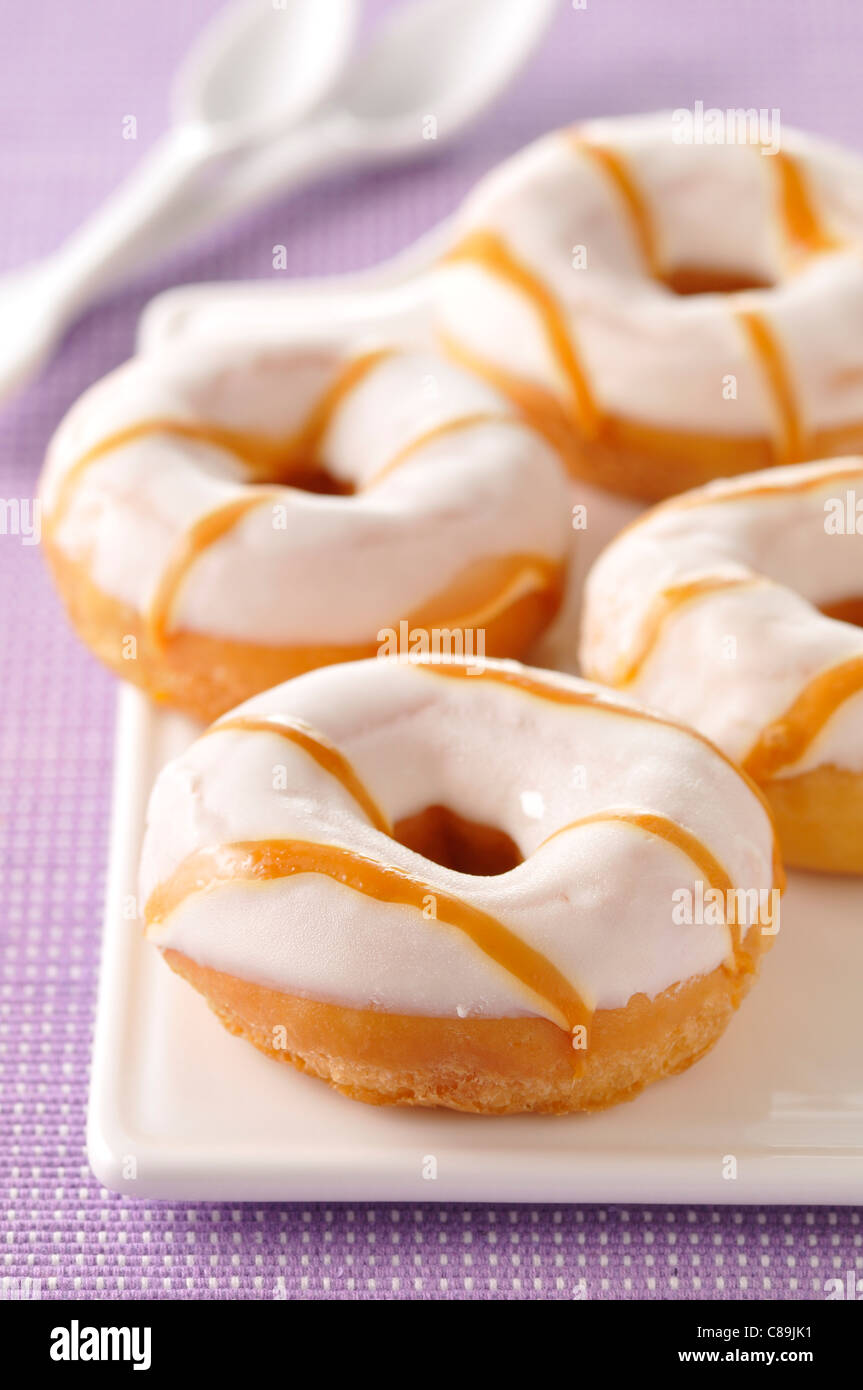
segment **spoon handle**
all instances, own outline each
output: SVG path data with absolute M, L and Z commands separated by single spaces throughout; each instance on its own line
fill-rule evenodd
M 100 293 L 205 229 L 278 188 L 293 186 L 352 157 L 350 131 L 341 129 L 342 122 L 327 118 L 256 147 L 238 133 L 192 124 L 180 126 L 159 141 L 120 188 L 53 254 L 3 278 L 0 287 L 4 331 L 0 333 L 0 399 L 16 387 L 43 361 L 70 321 Z
M 262 199 L 277 186 L 286 190 L 343 161 L 347 154 L 333 122 L 320 122 L 272 139 L 259 149 L 244 149 L 242 143 L 217 136 L 210 128 L 184 125 L 164 136 L 116 192 L 43 265 L 51 289 L 52 308 L 58 330 L 97 295 L 128 275 L 180 246 L 208 228 Z
M 333 113 L 274 137 L 248 150 L 220 170 L 219 177 L 208 181 L 200 180 L 160 218 L 150 224 L 146 245 L 147 259 L 156 259 L 178 248 L 212 228 L 252 208 L 274 194 L 287 195 L 318 176 L 331 172 L 351 161 L 359 163 L 358 153 L 352 149 L 348 126 Z
M 116 282 L 129 268 L 146 257 L 154 228 L 166 220 L 181 203 L 190 183 L 224 150 L 205 127 L 187 125 L 176 128 L 158 142 L 121 186 L 42 265 L 51 289 L 55 316 L 65 321 L 103 289 Z

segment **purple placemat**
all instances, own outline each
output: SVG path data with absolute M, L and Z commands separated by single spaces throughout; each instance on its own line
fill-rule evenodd
M 0 1278 L 39 1280 L 43 1297 L 356 1298 L 823 1298 L 825 1280 L 863 1271 L 860 1213 L 848 1209 L 600 1208 L 178 1205 L 124 1201 L 103 1191 L 89 1173 L 84 1146 L 84 1120 L 107 841 L 114 686 L 67 630 L 35 547 L 0 534 L 0 887 L 4 960 L 0 1003 L 0 1180 L 6 1216 Z M 430 167 L 338 180 L 232 227 L 105 303 L 81 321 L 41 380 L 0 411 L 0 500 L 32 498 L 46 439 L 67 407 L 83 388 L 131 352 L 136 316 L 151 293 L 179 281 L 272 275 L 272 247 L 286 244 L 290 276 L 350 270 L 392 254 L 449 211 L 481 171 L 546 128 L 586 115 L 692 104 L 780 108 L 782 118 L 863 147 L 859 113 L 859 56 L 863 19 L 856 0 L 651 0 L 587 0 L 586 9 L 563 0 L 554 34 L 500 107 L 455 150 Z M 214 0 L 152 0 L 145 6 L 89 0 L 87 5 L 5 5 L 0 12 L 2 75 L 0 269 L 47 251 L 112 187 L 164 127 L 169 74 Z M 138 139 L 123 139 L 124 117 L 136 117 Z

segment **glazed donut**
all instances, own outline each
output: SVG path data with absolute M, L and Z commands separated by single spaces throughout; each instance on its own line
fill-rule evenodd
M 352 350 L 333 344 L 249 342 L 182 349 L 136 358 L 87 392 L 65 418 L 50 447 L 42 489 L 47 553 L 69 613 L 81 636 L 110 667 L 157 697 L 208 720 L 258 691 L 318 665 L 376 654 L 385 632 L 441 633 L 457 653 L 483 645 L 484 653 L 519 656 L 551 619 L 559 602 L 570 526 L 566 473 L 547 443 L 516 417 L 510 404 L 484 383 L 436 355 L 420 351 Z
M 771 154 L 756 144 L 676 144 L 675 116 L 667 114 L 602 120 L 547 135 L 482 180 L 456 219 L 455 241 L 439 272 L 435 321 L 449 352 L 503 389 L 564 449 L 574 474 L 624 495 L 653 501 L 724 475 L 863 450 L 863 163 L 851 154 L 784 128 L 780 152 Z
M 607 1106 L 692 1063 L 716 1041 L 751 982 L 774 930 L 781 880 L 770 813 L 752 784 L 700 735 L 581 680 L 508 662 L 441 663 L 381 658 L 316 670 L 255 698 L 217 723 L 162 772 L 152 793 L 140 875 L 146 932 L 172 966 L 205 996 L 224 1024 L 263 1050 L 366 1102 L 447 1107 L 476 1112 L 573 1111 Z M 713 893 L 723 915 L 680 926 L 673 905 Z
M 589 573 L 585 594 L 581 656 L 583 671 L 689 723 L 711 738 L 758 782 L 773 807 L 786 862 L 806 868 L 863 873 L 863 632 L 857 624 L 863 622 L 863 460 L 856 458 L 799 465 L 714 484 L 663 504 L 638 519 L 609 546 Z

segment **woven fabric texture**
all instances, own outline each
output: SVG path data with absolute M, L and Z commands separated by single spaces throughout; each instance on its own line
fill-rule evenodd
M 0 996 L 0 1184 L 5 1215 L 0 1277 L 39 1280 L 43 1297 L 346 1298 L 823 1298 L 825 1280 L 863 1269 L 859 1212 L 848 1209 L 533 1208 L 338 1206 L 267 1207 L 140 1203 L 112 1197 L 90 1176 L 84 1146 L 84 1121 L 108 834 L 114 684 L 69 633 L 37 549 L 5 534 L 0 537 L 0 901 L 2 908 L 2 992 Z M 131 353 L 137 316 L 149 296 L 172 283 L 209 279 L 319 274 L 359 268 L 394 253 L 449 211 L 484 170 L 546 128 L 592 114 L 686 105 L 779 107 L 783 120 L 859 145 L 859 56 L 863 18 L 856 0 L 651 0 L 587 0 L 586 7 L 563 0 L 553 34 L 496 110 L 455 148 L 429 165 L 333 180 L 236 223 L 112 296 L 82 318 L 39 379 L 0 411 L 0 498 L 32 498 L 46 442 L 65 409 L 85 387 Z M 144 6 L 90 0 L 72 5 L 11 4 L 1 7 L 0 270 L 48 252 L 129 170 L 165 127 L 171 70 L 214 5 L 212 0 L 152 0 Z M 287 271 L 271 269 L 275 244 L 287 247 Z

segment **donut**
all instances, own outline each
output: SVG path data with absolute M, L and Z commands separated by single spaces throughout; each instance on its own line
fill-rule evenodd
M 621 494 L 653 502 L 718 477 L 863 450 L 863 161 L 844 151 L 784 127 L 779 151 L 757 144 L 683 144 L 674 112 L 596 121 L 552 133 L 526 148 L 482 180 L 456 217 L 453 241 L 440 266 L 434 299 L 436 331 L 450 354 L 500 387 L 566 452 L 572 473 Z
M 50 445 L 41 491 L 47 556 L 73 623 L 86 643 L 111 669 L 206 722 L 251 695 L 316 666 L 375 655 L 383 643 L 424 638 L 429 650 L 520 656 L 553 617 L 560 599 L 570 528 L 566 472 L 553 450 L 494 389 L 432 351 L 350 347 L 342 343 L 248 340 L 139 356 L 97 384 L 70 411 Z
M 713 484 L 664 503 L 639 518 L 606 549 L 587 576 L 582 629 L 581 667 L 587 673 L 690 724 L 712 739 L 757 782 L 772 805 L 786 863 L 804 868 L 863 874 L 863 543 L 863 459 L 855 458 L 796 465 Z
M 584 681 L 506 661 L 412 660 L 392 656 L 314 670 L 256 697 L 217 722 L 161 773 L 151 796 L 139 888 L 146 934 L 171 966 L 203 995 L 226 1027 L 262 1049 L 361 1101 L 488 1113 L 589 1111 L 629 1098 L 650 1082 L 686 1068 L 715 1043 L 753 980 L 776 931 L 781 875 L 770 811 L 750 781 L 701 735 Z

